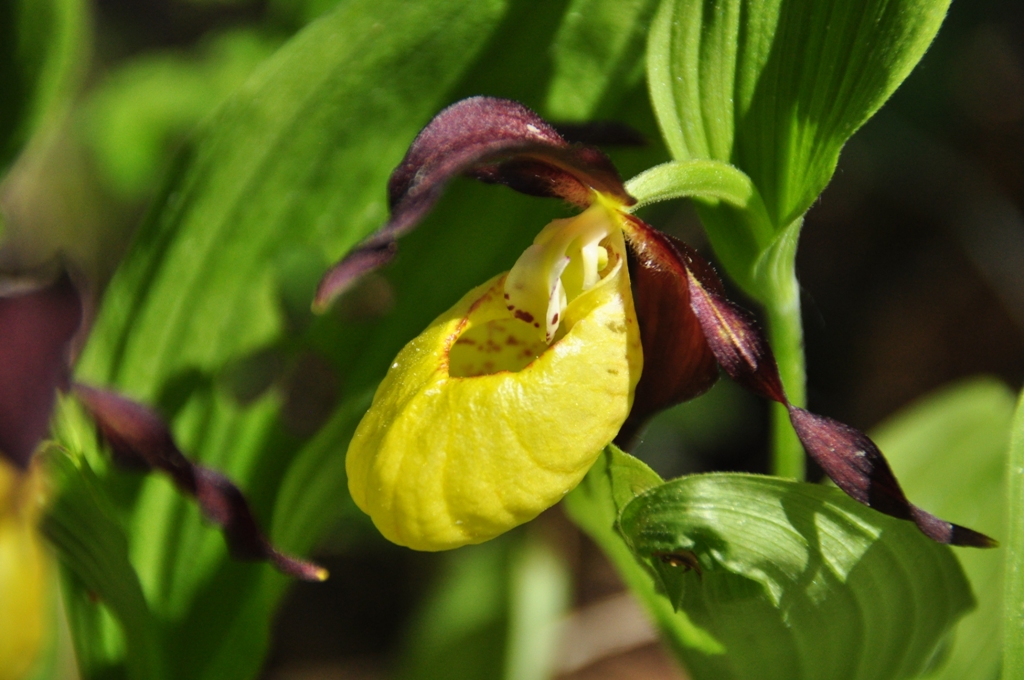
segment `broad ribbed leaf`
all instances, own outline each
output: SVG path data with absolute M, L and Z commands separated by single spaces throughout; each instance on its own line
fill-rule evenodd
M 952 551 L 925 538 L 909 523 L 889 518 L 858 504 L 835 489 L 763 476 L 721 473 L 684 477 L 653 488 L 625 506 L 620 517 L 620 529 L 630 547 L 654 572 L 660 589 L 687 616 L 725 649 L 724 656 L 685 648 L 682 658 L 697 678 L 874 679 L 913 677 L 924 670 L 951 627 L 973 604 L 969 586 Z
M 707 158 L 730 162 L 748 173 L 762 193 L 775 227 L 781 228 L 803 214 L 831 178 L 842 145 L 886 100 L 911 71 L 934 37 L 948 9 L 949 0 L 727 0 L 711 3 L 700 0 L 664 0 L 652 27 L 648 52 L 648 76 L 655 108 L 668 146 L 676 160 Z
M 697 650 L 708 656 L 724 655 L 725 649 L 720 642 L 703 629 L 694 624 L 685 611 L 675 611 L 669 600 L 659 593 L 648 569 L 634 555 L 617 530 L 618 517 L 622 509 L 638 495 L 663 483 L 660 477 L 643 463 L 613 446 L 608 446 L 581 484 L 565 498 L 565 507 L 570 517 L 598 544 L 613 563 L 631 592 L 638 598 L 658 627 L 664 639 L 681 659 Z
M 910 496 L 939 515 L 961 522 L 1003 541 L 1007 539 L 1006 460 L 1015 395 L 1002 383 L 989 379 L 976 379 L 943 390 L 911 406 L 880 426 L 871 434 L 886 453 L 890 463 Z M 932 678 L 993 680 L 999 677 L 1002 643 L 1003 571 L 1004 553 L 996 550 L 957 550 L 956 554 L 965 570 L 978 602 L 977 609 L 966 616 L 958 626 L 948 658 Z

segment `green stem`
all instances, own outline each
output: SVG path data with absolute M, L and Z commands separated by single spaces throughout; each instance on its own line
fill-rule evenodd
M 806 375 L 799 287 L 795 272 L 795 255 L 802 221 L 800 217 L 783 230 L 758 264 L 756 277 L 767 316 L 769 340 L 777 361 L 781 380 L 791 404 L 801 407 L 806 406 Z M 777 476 L 803 480 L 805 476 L 805 457 L 804 450 L 792 427 L 786 407 L 781 404 L 772 404 L 772 473 Z
M 772 300 L 766 307 L 769 339 L 779 367 L 779 374 L 791 404 L 802 407 L 806 405 L 806 380 L 802 325 L 799 298 L 797 293 L 792 300 Z M 803 480 L 805 476 L 805 457 L 804 450 L 791 424 L 787 408 L 775 402 L 772 406 L 772 473 L 777 476 Z
M 1014 420 L 1009 456 L 1008 484 L 1009 514 L 1009 528 L 1006 553 L 1004 599 L 1005 603 L 1004 618 L 1004 641 L 1003 678 L 1023 677 L 1024 671 L 1024 394 L 1021 395 Z

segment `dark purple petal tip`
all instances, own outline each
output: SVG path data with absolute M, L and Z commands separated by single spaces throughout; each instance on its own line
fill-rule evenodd
M 180 490 L 195 497 L 205 517 L 222 528 L 231 555 L 237 560 L 267 560 L 284 574 L 310 581 L 324 581 L 328 575 L 326 570 L 313 563 L 286 555 L 273 547 L 263 534 L 242 492 L 225 475 L 193 463 L 182 454 L 163 420 L 150 408 L 110 391 L 75 383 L 74 391 L 97 424 L 101 434 L 114 452 L 114 461 L 136 468 L 146 466 L 159 469 L 169 475 Z
M 859 502 L 891 516 L 913 521 L 924 534 L 940 543 L 984 548 L 997 546 L 996 541 L 980 533 L 942 520 L 911 504 L 900 487 L 888 463 L 876 445 L 865 434 L 843 423 L 790 406 L 790 419 L 807 452 L 824 470 L 840 489 Z
M 996 542 L 984 534 L 941 520 L 909 502 L 880 450 L 867 436 L 852 427 L 791 405 L 784 391 L 772 350 L 753 317 L 724 297 L 721 284 L 711 267 L 689 248 L 630 216 L 626 224 L 631 248 L 631 270 L 645 356 L 645 369 L 637 388 L 636 403 L 644 405 L 664 392 L 666 376 L 673 377 L 673 363 L 659 357 L 663 349 L 656 344 L 672 335 L 665 330 L 673 324 L 658 326 L 661 314 L 656 302 L 670 291 L 680 311 L 675 313 L 684 323 L 695 317 L 704 346 L 728 375 L 749 390 L 786 406 L 796 433 L 808 454 L 818 463 L 837 486 L 855 500 L 888 515 L 914 522 L 925 535 L 940 543 L 976 547 L 994 547 Z M 676 352 L 698 352 L 702 343 L 684 341 L 691 336 L 676 334 Z M 652 347 L 654 377 L 649 377 L 648 348 Z M 632 412 L 625 429 L 638 427 Z M 642 409 L 640 415 L 645 418 L 652 413 Z M 643 317 L 653 312 L 654 322 Z
M 81 298 L 74 284 L 66 274 L 62 274 L 57 280 L 46 286 L 29 291 L 0 296 L 0 455 L 22 469 L 26 468 L 34 451 L 47 432 L 57 389 L 67 389 L 70 374 L 71 344 L 81 324 L 83 314 Z
M 416 137 L 403 160 L 392 174 L 388 184 L 388 197 L 391 214 L 389 221 L 330 270 L 320 286 L 312 308 L 322 311 L 359 276 L 383 264 L 393 255 L 395 241 L 413 228 L 431 211 L 449 181 L 458 175 L 466 175 L 487 183 L 503 184 L 517 191 L 531 195 L 560 198 L 580 207 L 589 206 L 594 190 L 613 196 L 628 206 L 636 202 L 626 191 L 616 169 L 609 159 L 598 149 L 568 142 L 549 124 L 535 113 L 518 102 L 488 97 L 473 97 L 459 101 L 440 112 Z

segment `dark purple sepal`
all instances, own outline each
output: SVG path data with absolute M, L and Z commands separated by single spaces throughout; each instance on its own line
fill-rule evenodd
M 886 460 L 876 445 L 863 433 L 838 421 L 789 406 L 790 419 L 806 451 L 823 469 L 839 488 L 856 500 L 874 509 L 897 518 L 913 521 L 924 534 L 940 543 L 976 547 L 994 547 L 996 542 L 983 534 L 942 520 L 911 504 L 906 497 Z
M 267 560 L 283 573 L 306 581 L 321 581 L 327 578 L 327 571 L 316 564 L 286 555 L 274 548 L 263 534 L 242 492 L 222 474 L 193 463 L 181 453 L 164 421 L 149 408 L 113 392 L 76 383 L 73 390 L 97 424 L 103 438 L 113 450 L 115 461 L 122 463 L 135 461 L 160 470 L 169 475 L 180 490 L 195 497 L 205 517 L 222 528 L 231 556 L 243 560 Z
M 616 440 L 617 444 L 627 447 L 649 417 L 666 408 L 698 396 L 708 390 L 718 378 L 718 366 L 700 325 L 690 306 L 690 289 L 687 260 L 694 255 L 693 250 L 681 242 L 657 231 L 633 216 L 625 216 L 628 223 L 626 230 L 631 284 L 643 348 L 644 366 L 630 413 Z
M 390 248 L 398 238 L 412 229 L 431 211 L 450 179 L 464 174 L 489 183 L 498 183 L 530 195 L 560 198 L 580 207 L 586 207 L 592 202 L 592 189 L 613 196 L 628 206 L 636 202 L 626 191 L 615 167 L 603 153 L 594 148 L 571 144 L 561 137 L 552 126 L 526 107 L 514 101 L 485 97 L 473 97 L 455 103 L 438 114 L 416 137 L 403 160 L 392 174 L 387 186 L 391 219 L 330 270 L 319 288 L 314 308 L 322 309 L 367 269 L 346 266 L 347 260 L 356 259 L 367 264 L 366 252 Z
M 32 291 L 0 296 L 0 454 L 22 469 L 26 468 L 34 451 L 47 432 L 57 389 L 67 389 L 70 375 L 71 343 L 82 322 L 82 300 L 75 286 L 66 273 L 52 283 Z

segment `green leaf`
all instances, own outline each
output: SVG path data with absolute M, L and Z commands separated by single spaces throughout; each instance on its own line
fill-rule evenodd
M 129 678 L 144 679 L 164 677 L 155 621 L 150 612 L 136 573 L 129 559 L 127 538 L 114 510 L 110 507 L 90 466 L 85 447 L 96 447 L 91 425 L 73 403 L 63 398 L 58 410 L 58 443 L 45 448 L 44 458 L 57 495 L 43 519 L 42 530 L 56 549 L 63 571 L 65 590 L 64 600 L 73 633 L 79 665 L 84 676 L 91 677 L 112 665 L 125 664 Z
M 1003 540 L 1008 536 L 1006 487 L 1007 453 L 1016 396 L 1001 382 L 985 377 L 948 387 L 915 403 L 878 427 L 871 435 L 885 454 L 909 497 L 930 511 Z M 958 625 L 948 658 L 931 678 L 994 680 L 1000 675 L 1002 648 L 1003 571 L 1005 556 L 1001 550 L 965 550 L 955 551 L 973 588 L 979 606 Z
M 1024 394 L 1018 402 L 1013 421 L 1009 460 L 1009 499 L 1009 515 L 1005 571 L 1006 585 L 1005 592 L 1003 678 L 1011 678 L 1024 674 Z
M 730 204 L 709 205 L 698 200 L 698 212 L 722 265 L 744 291 L 765 305 L 771 341 L 791 403 L 805 406 L 803 343 L 798 287 L 795 276 L 795 253 L 803 216 L 833 176 L 841 148 L 850 136 L 876 112 L 916 65 L 938 30 L 951 0 L 749 0 L 663 0 L 652 24 L 648 46 L 648 81 L 654 108 L 667 146 L 675 160 L 710 159 L 730 163 L 746 173 L 760 192 L 775 238 L 767 240 L 757 226 L 761 221 Z M 802 451 L 781 407 L 773 408 L 773 472 L 802 479 L 804 466 Z
M 776 229 L 786 226 L 805 212 L 832 177 L 842 144 L 882 105 L 911 71 L 935 36 L 948 8 L 949 0 L 766 0 L 760 3 L 737 0 L 709 3 L 698 0 L 664 0 L 652 26 L 648 51 L 648 74 L 654 106 L 673 157 L 679 160 L 704 158 L 730 162 L 746 172 L 760 189 Z
M 177 166 L 110 287 L 79 368 L 82 378 L 110 385 L 158 407 L 170 418 L 177 440 L 187 453 L 228 474 L 243 489 L 275 544 L 307 551 L 348 503 L 344 489 L 344 445 L 365 396 L 409 333 L 383 334 L 397 326 L 392 318 L 350 322 L 332 315 L 313 321 L 307 309 L 294 310 L 295 291 L 304 289 L 306 301 L 325 266 L 386 218 L 386 179 L 419 129 L 443 104 L 502 17 L 505 5 L 499 1 L 403 3 L 396 0 L 353 0 L 306 28 L 261 66 L 203 127 Z M 265 566 L 229 561 L 222 537 L 203 523 L 195 506 L 158 477 L 136 482 L 111 475 L 102 482 L 129 526 L 130 552 L 151 609 L 166 623 L 164 641 L 170 677 L 242 678 L 256 673 L 267 645 L 270 615 L 287 582 Z M 450 302 L 451 285 L 471 286 L 496 271 L 478 272 L 505 242 L 476 228 L 464 247 L 480 247 L 481 256 L 461 275 L 451 275 L 450 247 L 431 262 L 442 267 L 441 286 L 396 287 L 411 312 L 396 322 L 423 324 Z M 314 376 L 329 380 L 345 369 L 345 393 L 334 421 L 315 442 L 290 426 L 287 411 L 293 398 L 311 398 L 297 381 L 312 355 Z M 329 455 L 335 466 L 297 465 L 297 472 L 313 477 L 321 494 L 303 513 L 298 536 L 279 532 L 290 527 L 275 513 L 275 501 L 293 461 L 318 462 Z M 231 371 L 267 356 L 283 356 L 283 368 L 270 370 L 271 386 L 243 399 L 232 386 Z M 331 395 L 291 413 L 332 407 Z M 303 489 L 291 486 L 285 497 L 294 501 Z M 474 225 L 461 218 L 454 227 L 463 231 Z M 393 271 L 416 261 L 400 258 Z
M 721 221 L 722 229 L 708 232 L 716 251 L 729 271 L 748 272 L 747 263 L 754 261 L 772 244 L 775 234 L 758 190 L 746 174 L 728 163 L 712 160 L 684 160 L 665 163 L 654 167 L 629 180 L 626 184 L 627 191 L 639 201 L 634 210 L 652 203 L 679 198 L 693 198 L 709 208 L 722 204 L 734 218 L 734 222 Z
M 664 639 L 681 659 L 696 649 L 708 655 L 718 655 L 724 652 L 723 645 L 706 631 L 694 624 L 685 612 L 676 612 L 669 600 L 659 593 L 647 567 L 636 558 L 616 529 L 620 511 L 639 494 L 663 484 L 661 478 L 640 461 L 611 445 L 603 453 L 579 486 L 565 498 L 564 504 L 570 518 L 588 534 L 602 549 L 614 565 L 631 592 L 638 598 L 658 627 Z
M 722 656 L 687 648 L 682 656 L 697 678 L 906 678 L 923 672 L 953 624 L 973 606 L 970 588 L 952 551 L 923 537 L 912 524 L 882 515 L 848 498 L 836 489 L 757 475 L 718 473 L 680 478 L 649 490 L 624 507 L 619 528 L 631 547 L 657 575 L 659 587 L 674 604 L 725 648 Z M 693 570 L 681 565 L 695 561 Z
M 596 113 L 610 88 L 628 89 L 642 77 L 642 58 L 647 28 L 657 5 L 656 0 L 572 0 L 551 46 L 555 71 L 550 82 L 545 108 L 554 119 L 587 120 Z
M 0 172 L 15 157 L 34 130 L 53 114 L 58 103 L 69 101 L 78 79 L 85 72 L 89 35 L 87 6 L 82 0 L 8 0 L 0 4 L 0 92 L 4 93 L 0 100 Z
M 281 252 L 306 247 L 335 258 L 383 221 L 386 211 L 382 186 L 418 129 L 439 106 L 443 94 L 471 58 L 501 12 L 501 2 L 416 4 L 362 1 L 344 4 L 337 12 L 302 31 L 252 75 L 201 132 L 190 157 L 156 207 L 110 289 L 82 365 L 83 374 L 129 388 L 137 396 L 153 401 L 166 377 L 187 370 L 209 371 L 221 367 L 230 357 L 255 350 L 276 339 L 283 324 L 276 300 L 274 264 Z

